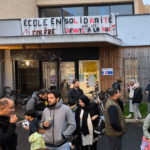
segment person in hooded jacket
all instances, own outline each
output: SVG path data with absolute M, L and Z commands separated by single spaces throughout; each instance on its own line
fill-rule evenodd
M 37 124 L 36 129 L 37 129 L 36 132 L 35 132 L 29 137 L 29 141 L 31 144 L 31 150 L 36 150 L 40 148 L 45 148 L 45 142 L 42 135 L 40 135 L 45 133 L 45 130 L 41 129 L 43 128 L 40 128 L 39 124 Z
M 34 92 L 30 100 L 27 102 L 26 111 L 30 110 L 34 110 L 36 111 L 36 115 L 39 120 L 41 120 L 43 112 L 46 107 L 47 97 L 47 91 L 46 89 L 42 89 L 39 91 Z
M 142 92 L 142 88 L 140 86 L 139 88 L 139 83 L 137 83 L 139 82 L 135 83 L 133 87 L 134 89 L 134 94 L 132 102 L 133 106 L 134 105 L 133 107 L 135 119 L 137 122 L 139 118 L 142 118 L 142 116 L 139 110 L 139 104 L 141 103 L 143 96 Z
M 89 145 L 90 147 L 90 149 L 93 150 L 97 150 L 97 140 L 98 140 L 100 136 L 95 135 L 94 132 L 94 128 L 97 127 L 100 114 L 100 109 L 99 109 L 97 104 L 93 102 L 90 102 L 90 100 L 86 95 L 82 95 L 79 99 L 79 106 L 77 110 L 76 111 L 75 115 L 77 127 L 74 133 L 74 137 L 77 141 L 81 148 L 81 150 L 88 150 Z
M 134 78 L 130 80 L 130 86 L 128 87 L 129 99 L 129 110 L 130 114 L 125 118 L 131 118 L 133 114 L 134 110 L 133 109 L 133 104 L 132 104 L 134 93 L 134 88 L 133 87 L 136 82 Z
M 53 90 L 48 92 L 48 104 L 43 113 L 43 115 L 40 123 L 40 127 L 46 130 L 45 133 L 44 139 L 45 141 L 46 148 L 48 148 L 51 150 L 68 150 L 70 149 L 68 141 L 68 139 L 72 134 L 74 131 L 76 127 L 75 119 L 73 114 L 71 110 L 68 106 L 64 105 L 62 100 L 60 91 L 56 90 Z

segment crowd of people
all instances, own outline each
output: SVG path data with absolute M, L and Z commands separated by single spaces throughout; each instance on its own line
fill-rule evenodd
M 83 90 L 79 88 L 79 82 L 76 78 L 73 82 L 73 89 L 70 90 L 68 94 L 68 105 L 64 104 L 61 95 L 60 91 L 56 90 L 46 91 L 48 90 L 43 89 L 38 92 L 34 92 L 32 96 L 28 101 L 26 105 L 25 119 L 29 121 L 29 127 L 25 127 L 29 132 L 29 137 L 28 139 L 31 144 L 31 150 L 69 150 L 70 148 L 78 150 L 88 150 L 89 147 L 92 150 L 97 150 L 97 142 L 102 135 L 95 134 L 94 129 L 98 126 L 100 118 L 100 109 L 95 102 L 91 102 L 89 98 L 84 94 Z M 105 105 L 105 109 L 104 113 L 105 119 L 105 133 L 109 141 L 109 145 L 111 150 L 122 150 L 122 138 L 126 131 L 125 119 L 123 115 L 124 110 L 123 103 L 120 99 L 121 87 L 121 79 L 118 79 L 116 83 L 113 84 L 111 89 L 109 93 L 109 96 Z M 4 98 L 0 100 L 0 150 L 17 150 L 17 140 L 18 136 L 16 132 L 16 123 L 18 122 L 18 118 L 15 114 L 15 108 L 14 103 L 11 99 Z M 133 78 L 130 83 L 129 91 L 129 101 L 130 107 L 129 109 L 131 113 L 127 118 L 131 117 L 133 111 L 136 121 L 142 117 L 139 111 L 139 105 L 143 99 L 142 90 L 138 82 L 137 84 Z M 143 131 L 144 135 L 142 140 L 148 140 L 150 136 L 150 113 L 146 118 L 143 127 Z M 150 83 L 146 89 L 146 94 L 150 94 Z M 70 144 L 69 142 L 70 137 L 72 142 Z M 148 101 L 150 98 L 148 96 Z

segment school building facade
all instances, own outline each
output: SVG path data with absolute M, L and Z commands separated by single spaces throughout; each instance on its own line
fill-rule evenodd
M 150 31 L 149 27 L 150 21 L 150 6 L 143 4 L 142 0 L 96 0 L 92 1 L 86 0 L 78 1 L 59 0 L 55 1 L 45 0 L 26 1 L 20 0 L 14 0 L 9 3 L 5 1 L 1 2 L 0 9 L 0 92 L 1 96 L 4 88 L 5 87 L 9 87 L 13 90 L 17 90 L 27 92 L 30 96 L 34 90 L 35 91 L 44 88 L 50 89 L 50 86 L 61 90 L 63 80 L 66 79 L 70 87 L 72 87 L 72 80 L 76 78 L 80 80 L 80 86 L 83 90 L 85 94 L 89 96 L 89 91 L 94 90 L 97 84 L 99 91 L 103 90 L 104 91 L 111 87 L 118 77 L 122 77 L 123 81 L 122 86 L 122 94 L 123 98 L 126 98 L 127 82 L 128 84 L 131 78 L 135 78 L 144 89 L 148 83 L 150 71 L 149 67 L 150 57 Z

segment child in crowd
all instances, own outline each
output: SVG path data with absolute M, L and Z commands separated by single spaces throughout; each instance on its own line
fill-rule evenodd
M 36 129 L 38 122 L 39 124 L 40 120 L 36 119 L 36 111 L 34 110 L 29 110 L 25 112 L 25 116 L 26 120 L 28 120 L 30 122 L 29 127 L 25 128 L 28 130 L 29 130 L 29 135 L 31 135 L 35 132 L 37 131 L 37 127 Z
M 45 130 L 41 129 L 43 128 L 40 128 L 39 124 L 37 124 L 36 129 L 37 129 L 35 133 L 34 133 L 29 137 L 29 141 L 31 144 L 31 150 L 36 150 L 41 148 L 45 148 L 45 142 L 43 137 L 44 136 L 40 135 L 45 133 Z
M 77 109 L 78 108 L 77 105 L 76 105 L 74 100 L 69 100 L 68 103 L 68 105 L 74 114 L 74 118 L 75 116 L 75 112 Z M 69 143 L 70 146 L 72 150 L 73 149 L 74 149 L 75 140 L 73 136 L 72 139 L 72 143 Z

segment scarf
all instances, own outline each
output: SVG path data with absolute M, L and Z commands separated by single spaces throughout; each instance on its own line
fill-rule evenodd
M 88 113 L 90 113 L 90 111 L 95 105 L 95 103 L 91 103 L 93 102 L 90 103 L 86 106 L 82 108 L 80 108 L 84 110 L 84 113 L 82 119 L 82 125 L 81 130 L 84 136 L 88 135 L 89 133 L 88 125 L 87 121 L 88 117 Z

